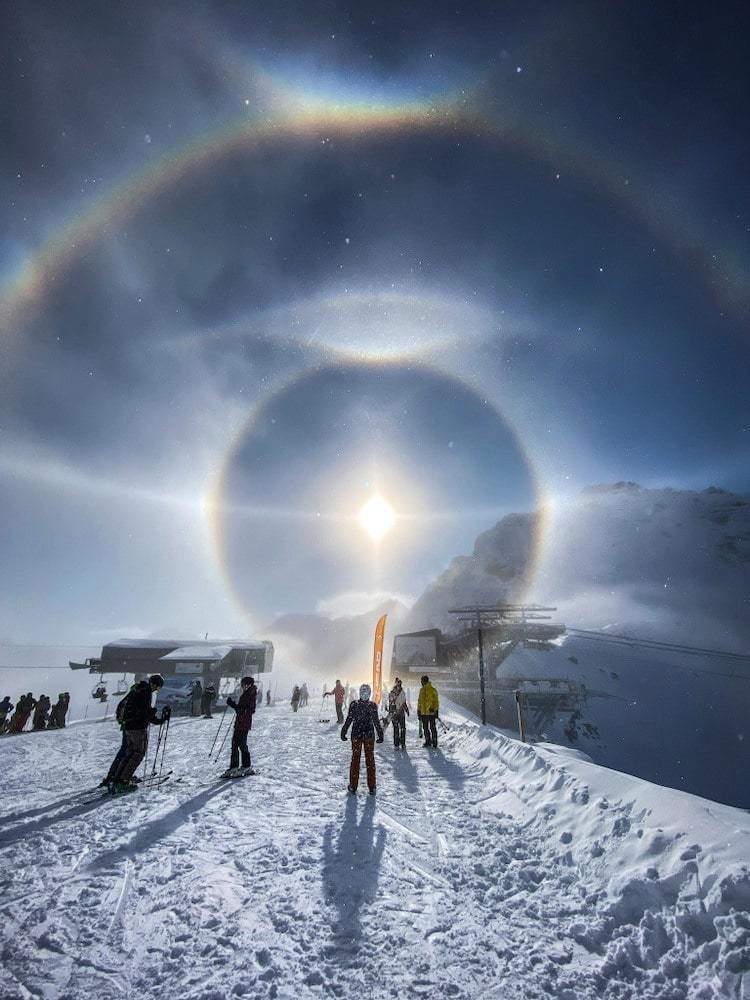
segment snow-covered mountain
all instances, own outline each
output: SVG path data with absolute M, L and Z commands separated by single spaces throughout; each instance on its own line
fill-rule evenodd
M 472 555 L 456 557 L 443 574 L 420 596 L 409 614 L 409 627 L 437 626 L 451 632 L 457 626 L 446 610 L 461 604 L 493 604 L 524 599 L 557 606 L 559 618 L 578 627 L 597 628 L 617 622 L 619 627 L 638 628 L 640 634 L 697 645 L 712 645 L 744 652 L 750 645 L 750 496 L 733 494 L 714 487 L 701 492 L 641 488 L 631 482 L 590 488 L 573 499 L 552 504 L 541 513 L 510 515 L 477 538 Z

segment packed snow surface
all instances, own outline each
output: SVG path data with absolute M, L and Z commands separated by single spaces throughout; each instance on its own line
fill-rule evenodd
M 111 799 L 92 791 L 119 745 L 119 731 L 109 722 L 0 739 L 3 794 L 0 803 L 0 992 L 3 998 L 155 998 L 218 1000 L 229 997 L 483 997 L 503 1000 L 750 997 L 750 815 L 603 768 L 562 747 L 527 747 L 457 710 L 443 713 L 450 727 L 437 752 L 423 749 L 411 722 L 407 730 L 408 753 L 394 752 L 389 729 L 377 752 L 378 796 L 346 792 L 349 751 L 332 723 L 319 723 L 317 707 L 293 714 L 287 705 L 259 708 L 250 740 L 257 776 L 222 783 L 207 755 L 219 720 L 174 719 L 166 754 L 174 776 L 162 786 Z

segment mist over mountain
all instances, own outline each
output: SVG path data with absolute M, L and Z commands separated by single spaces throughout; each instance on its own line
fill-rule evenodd
M 701 492 L 642 488 L 632 482 L 588 488 L 572 500 L 556 503 L 541 513 L 512 514 L 478 537 L 471 556 L 458 556 L 416 601 L 408 616 L 408 628 L 439 627 L 449 632 L 457 629 L 448 609 L 462 605 L 530 601 L 557 606 L 557 618 L 571 625 L 596 629 L 614 624 L 638 630 L 640 635 L 701 645 L 712 644 L 736 651 L 745 651 L 750 640 L 750 496 L 730 493 L 713 486 Z M 533 554 L 536 538 L 540 551 L 535 568 Z
M 365 613 L 332 618 L 319 613 L 299 614 L 291 613 L 278 617 L 265 631 L 273 640 L 276 650 L 276 658 L 283 670 L 285 665 L 292 664 L 309 672 L 317 673 L 329 682 L 335 675 L 353 681 L 366 678 L 371 669 L 374 626 L 381 614 L 388 614 L 389 632 L 400 629 L 408 612 L 407 606 L 397 600 L 385 600 Z M 387 675 L 389 656 L 384 660 Z

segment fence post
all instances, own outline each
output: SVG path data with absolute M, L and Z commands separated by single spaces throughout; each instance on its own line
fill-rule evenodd
M 517 690 L 515 693 L 515 697 L 517 706 L 517 712 L 519 732 L 521 742 L 525 742 L 525 727 L 523 711 L 523 693 Z

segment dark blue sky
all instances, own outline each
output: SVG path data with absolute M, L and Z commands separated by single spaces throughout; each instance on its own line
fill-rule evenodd
M 3 501 L 0 636 L 70 638 L 168 626 L 215 632 L 261 625 L 280 611 L 307 610 L 344 592 L 414 594 L 502 513 L 600 481 L 627 479 L 650 485 L 750 489 L 750 414 L 747 372 L 750 317 L 747 94 L 750 15 L 742 4 L 460 3 L 8 3 L 0 11 L 2 172 L 0 178 L 0 495 Z M 404 519 L 376 554 L 351 518 L 376 487 Z

